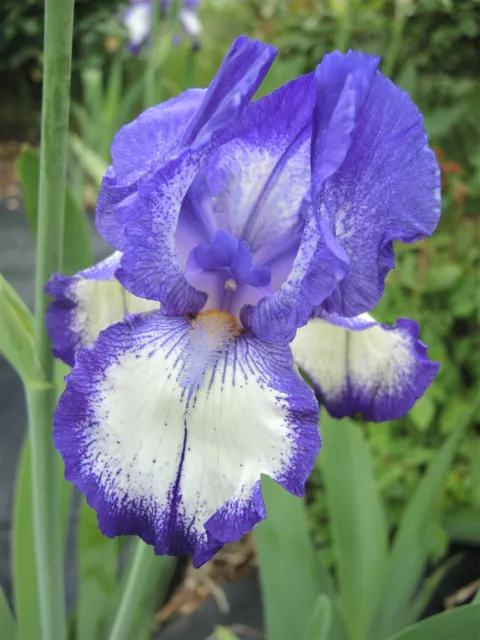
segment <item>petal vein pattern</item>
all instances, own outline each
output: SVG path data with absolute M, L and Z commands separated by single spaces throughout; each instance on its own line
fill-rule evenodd
M 54 297 L 47 310 L 46 319 L 47 328 L 52 344 L 52 353 L 69 365 L 74 366 L 76 350 L 93 342 L 101 330 L 123 319 L 126 315 L 159 309 L 159 303 L 136 297 L 126 290 L 122 286 L 115 278 L 115 272 L 120 263 L 121 253 L 116 252 L 103 261 L 70 277 L 54 274 L 45 287 L 45 293 Z
M 93 348 L 80 351 L 55 415 L 54 440 L 66 464 L 66 474 L 86 496 L 91 506 L 97 510 L 100 526 L 105 535 L 137 534 L 154 547 L 157 554 L 192 554 L 196 567 L 206 561 L 225 543 L 238 538 L 266 516 L 260 491 L 260 474 L 268 474 L 295 495 L 301 495 L 319 449 L 318 410 L 313 393 L 301 378 L 292 363 L 291 352 L 287 346 L 266 344 L 250 336 L 242 336 L 229 343 L 205 377 L 203 386 L 193 394 L 188 393 L 181 381 L 182 371 L 188 360 L 191 326 L 188 320 L 154 313 L 147 317 L 133 317 L 130 323 L 119 323 L 101 333 Z
M 347 74 L 347 80 L 353 91 L 354 103 L 353 120 L 349 125 L 350 133 L 343 137 L 342 163 L 338 165 L 337 170 L 316 186 L 314 200 L 316 210 L 335 241 L 345 250 L 350 264 L 348 273 L 323 306 L 326 311 L 344 316 L 355 316 L 374 307 L 383 293 L 385 276 L 394 265 L 393 240 L 412 243 L 431 235 L 438 223 L 440 212 L 440 173 L 434 152 L 429 148 L 421 114 L 408 95 L 375 69 L 379 59 L 350 51 L 344 57 L 337 53 L 326 55 L 317 71 L 322 96 L 334 96 L 338 89 L 339 80 Z M 328 139 L 324 127 L 317 123 L 313 144 L 315 149 L 323 149 Z M 325 158 L 327 154 L 323 151 L 314 156 L 314 175 L 322 174 L 321 167 L 315 167 L 315 158 Z M 317 107 L 317 120 L 322 121 L 321 103 Z M 347 122 L 351 117 L 339 121 Z
M 292 344 L 292 350 L 298 366 L 307 373 L 328 410 L 335 417 L 353 416 L 360 411 L 367 420 L 378 421 L 397 419 L 407 412 L 428 387 L 437 373 L 439 364 L 428 359 L 426 345 L 419 340 L 419 326 L 412 320 L 401 318 L 392 326 L 375 322 L 368 313 L 354 318 L 344 318 L 335 314 L 326 314 L 322 312 L 319 318 L 312 319 L 307 325 L 299 330 Z

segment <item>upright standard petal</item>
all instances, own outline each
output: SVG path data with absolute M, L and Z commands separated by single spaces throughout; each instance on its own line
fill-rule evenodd
M 117 252 L 101 262 L 70 277 L 54 274 L 45 287 L 45 293 L 54 297 L 47 311 L 46 318 L 47 329 L 52 342 L 54 355 L 73 367 L 78 349 L 93 342 L 101 330 L 123 319 L 125 315 L 158 309 L 159 303 L 137 298 L 124 289 L 114 276 L 115 271 L 119 266 L 121 254 Z
M 295 495 L 301 495 L 319 449 L 318 410 L 313 393 L 303 381 L 294 367 L 289 346 L 265 344 L 251 336 L 243 335 L 230 340 L 210 363 L 202 383 L 191 386 L 189 380 L 191 369 L 198 365 L 199 341 L 211 339 L 210 325 L 206 335 L 194 328 L 196 322 L 154 314 L 144 317 L 137 316 L 104 330 L 91 349 L 80 351 L 55 414 L 54 441 L 65 462 L 66 475 L 86 496 L 89 503 L 97 512 L 101 530 L 108 536 L 136 534 L 153 546 L 157 554 L 192 555 L 195 567 L 204 564 L 223 544 L 237 539 L 266 516 L 260 489 L 260 474 L 269 475 Z
M 117 218 L 117 208 L 126 198 L 136 194 L 141 186 L 172 157 L 178 155 L 179 137 L 201 105 L 206 93 L 204 89 L 189 89 L 178 96 L 146 110 L 135 120 L 121 128 L 114 138 L 111 149 L 113 164 L 108 168 L 100 189 L 96 210 L 96 226 L 105 240 L 118 250 L 123 250 L 125 241 L 123 225 Z
M 435 155 L 428 145 L 421 114 L 406 94 L 375 69 L 379 59 L 350 51 L 347 55 L 331 54 L 326 56 L 317 71 L 318 92 L 326 96 L 325 105 L 319 102 L 317 109 L 317 124 L 313 144 L 318 153 L 314 156 L 314 174 L 323 172 L 315 164 L 320 159 L 325 158 L 328 149 L 342 162 L 326 180 L 321 179 L 314 192 L 314 202 L 319 215 L 332 236 L 345 250 L 350 262 L 349 273 L 326 302 L 325 310 L 345 316 L 354 316 L 373 308 L 382 295 L 387 272 L 394 266 L 393 241 L 414 242 L 431 234 L 437 225 L 440 212 L 440 175 Z M 329 143 L 325 130 L 323 109 L 332 110 L 327 96 L 339 96 L 335 111 L 353 90 L 353 122 L 349 123 L 350 132 L 344 136 L 340 150 Z
M 138 194 L 129 197 L 120 208 L 119 218 L 125 227 L 128 239 L 122 262 L 121 280 L 125 287 L 138 296 L 161 301 L 165 313 L 171 315 L 198 312 L 205 302 L 206 296 L 192 287 L 185 278 L 175 242 L 175 236 L 181 205 L 199 169 L 213 146 L 213 136 L 232 123 L 255 92 L 273 60 L 275 53 L 273 48 L 245 38 L 237 38 L 210 86 L 200 107 L 184 133 L 179 135 L 180 149 L 177 155 L 164 164 Z
M 117 249 L 124 250 L 124 224 L 117 219 L 117 206 L 130 195 L 130 210 L 134 213 L 141 205 L 135 198 L 139 189 L 158 171 L 157 184 L 165 165 L 177 161 L 182 165 L 185 153 L 192 152 L 191 160 L 198 165 L 204 156 L 193 151 L 203 148 L 211 142 L 213 136 L 232 123 L 254 94 L 272 63 L 276 53 L 275 48 L 241 36 L 232 45 L 208 90 L 192 89 L 175 98 L 147 110 L 131 123 L 122 128 L 115 138 L 112 147 L 113 164 L 102 183 L 96 210 L 96 224 L 103 237 Z
M 236 125 L 229 130 L 232 140 L 222 146 L 209 159 L 203 172 L 212 198 L 212 214 L 217 228 L 224 230 L 249 245 L 256 268 L 268 268 L 272 275 L 270 295 L 264 297 L 254 309 L 246 309 L 242 316 L 247 326 L 257 336 L 267 340 L 290 340 L 296 328 L 306 322 L 316 306 L 325 300 L 336 287 L 339 279 L 345 275 L 348 261 L 342 249 L 334 243 L 326 246 L 320 221 L 308 213 L 311 187 L 310 157 L 313 116 L 316 98 L 314 74 L 309 74 L 286 84 L 272 94 L 248 106 Z M 336 133 L 329 136 L 333 144 Z
M 310 146 L 313 111 L 315 103 L 315 86 L 313 73 L 289 82 L 271 94 L 249 105 L 243 112 L 237 123 L 226 133 L 233 139 L 218 149 L 209 159 L 202 171 L 212 199 L 213 215 L 217 228 L 227 232 L 248 244 L 253 253 L 263 246 L 274 243 L 281 236 L 293 229 L 296 234 L 303 202 L 310 189 Z
M 419 340 L 419 326 L 409 319 L 399 319 L 393 327 L 375 322 L 367 313 L 353 319 L 323 313 L 320 317 L 312 319 L 306 326 L 300 329 L 291 345 L 295 360 L 300 368 L 306 372 L 331 415 L 338 418 L 361 412 L 366 419 L 377 422 L 399 418 L 408 411 L 429 386 L 437 372 L 439 364 L 428 360 L 426 345 Z

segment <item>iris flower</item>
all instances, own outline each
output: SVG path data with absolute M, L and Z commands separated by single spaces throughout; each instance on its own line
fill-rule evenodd
M 130 44 L 130 49 L 134 52 L 138 52 L 142 46 L 148 42 L 151 33 L 153 10 L 153 0 L 130 0 L 130 7 L 123 13 L 123 23 L 128 33 Z M 181 9 L 178 15 L 180 25 L 187 36 L 197 43 L 202 29 L 201 24 L 196 12 L 196 9 L 200 3 L 200 0 L 185 0 Z M 160 17 L 164 16 L 167 12 L 171 4 L 171 0 L 158 0 L 160 5 Z
M 105 535 L 136 534 L 154 546 L 156 554 L 190 554 L 198 567 L 224 545 L 252 529 L 266 514 L 260 487 L 261 474 L 268 475 L 294 495 L 301 496 L 320 448 L 317 399 L 297 368 L 308 374 L 320 398 L 335 417 L 362 412 L 369 421 L 396 418 L 409 409 L 432 381 L 438 365 L 429 361 L 415 322 L 401 318 L 393 327 L 376 323 L 368 313 L 382 296 L 386 274 L 394 265 L 393 240 L 412 243 L 433 233 L 439 218 L 439 169 L 423 128 L 421 115 L 408 96 L 378 71 L 379 58 L 356 52 L 327 54 L 314 72 L 300 77 L 255 102 L 251 100 L 276 55 L 273 47 L 242 37 L 235 41 L 208 89 L 193 89 L 146 111 L 117 134 L 112 144 L 112 161 L 101 186 L 96 215 L 97 229 L 116 251 L 106 260 L 69 278 L 54 274 L 46 288 L 54 298 L 46 317 L 55 354 L 73 367 L 54 417 L 54 442 L 65 463 L 66 475 L 86 496 Z

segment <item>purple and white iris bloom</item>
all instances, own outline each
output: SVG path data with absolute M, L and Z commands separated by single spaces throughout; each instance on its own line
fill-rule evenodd
M 153 0 L 130 0 L 130 6 L 123 14 L 123 22 L 128 34 L 130 45 L 130 49 L 134 52 L 138 52 L 142 46 L 146 44 L 149 40 L 152 26 L 153 10 Z M 201 0 L 185 0 L 182 7 L 179 12 L 178 17 L 180 25 L 187 36 L 197 44 L 202 30 L 202 26 L 197 14 L 196 10 Z M 170 0 L 159 0 L 161 17 L 165 15 L 171 4 Z
M 393 328 L 375 322 L 368 314 L 382 296 L 386 274 L 394 265 L 393 240 L 412 243 L 433 233 L 439 218 L 439 171 L 433 152 L 429 149 L 420 113 L 407 96 L 377 70 L 379 59 L 356 52 L 327 54 L 314 73 L 300 77 L 254 103 L 250 101 L 272 62 L 276 51 L 266 45 L 240 37 L 232 46 L 208 90 L 192 90 L 146 111 L 116 135 L 112 148 L 112 162 L 102 183 L 96 215 L 98 229 L 116 251 L 106 261 L 69 279 L 55 274 L 46 287 L 54 297 L 46 319 L 56 355 L 74 366 L 55 414 L 54 439 L 66 465 L 66 475 L 86 496 L 105 535 L 137 534 L 161 554 L 191 554 L 196 567 L 210 558 L 223 544 L 237 539 L 266 516 L 260 488 L 260 475 L 267 474 L 293 494 L 301 496 L 319 450 L 318 407 L 314 393 L 300 376 L 297 365 L 308 374 L 323 402 L 334 416 L 350 415 L 360 410 L 370 420 L 394 419 L 408 410 L 433 380 L 438 365 L 429 361 L 415 322 L 401 318 Z

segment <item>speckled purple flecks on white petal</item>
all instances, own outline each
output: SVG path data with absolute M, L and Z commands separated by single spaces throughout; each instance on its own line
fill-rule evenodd
M 137 298 L 123 288 L 114 276 L 120 262 L 121 252 L 115 252 L 111 256 L 97 264 L 70 277 L 54 274 L 45 287 L 45 292 L 54 298 L 47 309 L 46 320 L 47 329 L 52 343 L 52 353 L 67 364 L 73 366 L 78 349 L 93 342 L 101 330 L 123 319 L 125 315 L 158 309 L 159 303 Z
M 310 142 L 315 94 L 313 73 L 290 82 L 271 94 L 247 106 L 236 124 L 227 132 L 233 139 L 218 149 L 209 159 L 202 171 L 211 193 L 213 216 L 217 227 L 246 242 L 254 253 L 265 244 L 274 243 L 277 238 L 297 225 L 303 201 L 310 189 Z
M 328 67 L 318 78 L 324 95 L 335 94 L 339 78 L 350 76 L 355 97 L 354 108 L 354 126 L 347 138 L 341 166 L 317 190 L 314 199 L 316 209 L 331 234 L 347 253 L 350 263 L 349 273 L 323 306 L 326 310 L 346 316 L 355 316 L 374 307 L 382 295 L 386 274 L 394 265 L 393 240 L 410 243 L 429 236 L 437 225 L 440 213 L 440 174 L 435 155 L 428 145 L 421 114 L 406 93 L 375 69 L 378 59 L 360 53 L 350 52 L 344 56 L 333 54 L 326 56 Z M 316 131 L 315 148 L 321 146 L 323 128 L 319 126 Z
M 205 150 L 194 153 L 186 153 L 181 161 L 175 161 L 166 166 L 160 176 L 155 176 L 145 188 L 128 203 L 122 213 L 128 216 L 127 231 L 127 241 L 117 277 L 127 290 L 139 297 L 161 301 L 164 312 L 169 315 L 180 315 L 197 312 L 204 306 L 207 296 L 190 285 L 185 277 L 176 243 L 176 229 L 182 201 L 201 161 L 198 155 L 205 155 Z
M 335 314 L 320 313 L 320 317 L 313 319 L 304 327 L 299 330 L 292 344 L 292 350 L 298 366 L 307 373 L 328 410 L 335 417 L 352 416 L 359 411 L 366 419 L 379 422 L 398 418 L 407 412 L 430 385 L 438 370 L 438 363 L 429 360 L 426 346 L 419 340 L 419 326 L 410 319 L 400 319 L 392 326 L 377 323 L 367 313 L 355 318 L 344 318 Z
M 238 539 L 266 515 L 259 486 L 261 474 L 269 475 L 295 495 L 301 495 L 319 449 L 318 410 L 313 394 L 294 367 L 289 346 L 267 345 L 249 335 L 236 338 L 215 361 L 196 393 L 188 393 L 182 383 L 183 368 L 188 365 L 191 330 L 188 320 L 153 314 L 147 317 L 133 317 L 129 323 L 120 323 L 102 332 L 91 349 L 80 351 L 55 414 L 54 441 L 65 462 L 66 475 L 86 496 L 90 505 L 97 510 L 100 528 L 108 536 L 137 534 L 154 547 L 157 554 L 192 555 L 196 566 L 203 564 L 225 543 Z
M 135 120 L 121 128 L 114 138 L 111 149 L 113 164 L 108 167 L 100 188 L 96 209 L 96 225 L 103 238 L 117 249 L 123 250 L 125 241 L 124 232 L 124 224 L 118 220 L 117 209 L 124 199 L 137 192 L 161 166 L 182 152 L 181 139 L 182 133 L 198 110 L 206 94 L 205 89 L 189 89 L 178 96 L 146 110 Z

